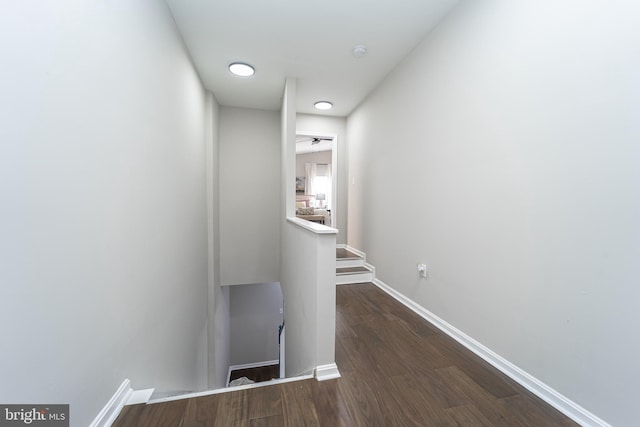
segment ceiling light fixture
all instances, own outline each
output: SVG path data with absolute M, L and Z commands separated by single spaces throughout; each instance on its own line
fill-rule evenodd
M 360 58 L 367 54 L 367 47 L 364 45 L 357 45 L 353 47 L 352 52 L 353 56 L 356 58 Z
M 255 74 L 255 70 L 254 67 L 248 64 L 239 62 L 234 62 L 229 65 L 229 71 L 233 74 L 237 76 L 244 77 L 249 77 Z
M 333 104 L 331 102 L 327 101 L 319 101 L 314 104 L 314 106 L 315 108 L 321 110 L 328 110 L 332 108 L 333 106 Z

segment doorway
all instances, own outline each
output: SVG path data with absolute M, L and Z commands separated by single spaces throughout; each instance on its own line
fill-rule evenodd
M 326 134 L 310 131 L 297 131 L 296 136 L 296 215 L 331 227 L 336 228 L 339 213 L 337 207 L 337 134 Z

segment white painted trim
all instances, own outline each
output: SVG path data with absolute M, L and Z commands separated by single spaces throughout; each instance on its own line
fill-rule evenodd
M 359 269 L 357 270 L 359 271 L 336 271 L 336 276 L 346 276 L 358 274 L 365 274 L 372 273 L 372 270 L 362 265 L 354 267 Z M 344 268 L 351 268 L 349 267 L 338 267 L 336 270 Z
M 342 274 L 336 276 L 336 285 L 341 285 L 359 283 L 372 282 L 373 278 L 373 272 L 361 272 L 363 273 Z
M 357 258 L 359 259 L 337 259 L 336 262 L 336 268 L 342 268 L 357 267 L 364 266 L 364 262 L 362 258 Z
M 313 379 L 313 375 L 309 374 L 290 378 L 278 379 L 251 384 L 224 388 L 199 392 L 185 394 L 181 395 L 155 399 L 149 401 L 148 404 L 153 404 L 192 398 L 220 394 L 242 390 L 262 387 L 298 381 Z
M 373 274 L 375 279 L 375 267 L 372 265 L 366 262 L 366 259 L 365 261 L 364 266 L 369 269 Z
M 336 248 L 339 249 L 346 249 L 347 245 L 345 244 L 336 244 Z
M 149 401 L 155 389 L 151 387 L 150 389 L 138 390 L 134 390 L 125 404 L 126 406 L 144 403 L 145 405 Z
M 335 363 L 320 365 L 315 368 L 315 374 L 317 381 L 323 381 L 333 379 L 340 378 L 341 376 Z
M 91 423 L 88 427 L 110 427 L 118 416 L 131 395 L 133 391 L 130 385 L 130 379 L 125 379 L 115 393 Z
M 423 307 L 375 277 L 373 283 L 381 289 L 413 311 L 437 327 L 443 332 L 483 359 L 540 398 L 582 426 L 611 427 L 611 425 L 547 385 L 510 362 Z
M 230 381 L 231 372 L 234 370 L 246 369 L 274 365 L 279 364 L 279 360 L 269 360 L 271 361 L 256 362 L 247 364 L 239 365 L 233 365 L 229 366 L 227 378 L 226 385 L 228 385 Z
M 321 224 L 309 221 L 296 217 L 287 217 L 287 221 L 316 234 L 338 234 L 338 230 L 334 228 Z

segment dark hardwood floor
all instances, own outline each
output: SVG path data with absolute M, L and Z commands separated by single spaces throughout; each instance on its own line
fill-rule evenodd
M 358 255 L 344 248 L 337 248 L 336 251 L 336 258 L 339 259 L 356 259 L 360 258 Z
M 224 426 L 328 426 L 536 426 L 577 426 L 573 422 L 445 335 L 372 284 L 358 284 L 337 286 L 336 359 L 342 378 L 321 382 L 311 379 L 159 404 L 127 406 L 113 425 L 117 427 L 127 426 L 182 427 Z

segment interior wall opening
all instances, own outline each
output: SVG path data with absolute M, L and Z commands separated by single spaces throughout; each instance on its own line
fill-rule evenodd
M 281 334 L 284 323 L 284 303 L 280 282 L 268 283 L 237 285 L 228 286 L 230 305 L 229 313 L 230 317 L 230 353 L 227 385 L 242 385 L 272 380 L 280 378 L 281 366 L 284 362 L 281 358 Z
M 297 132 L 296 139 L 296 187 L 295 208 L 296 216 L 306 220 L 323 224 L 332 227 L 336 228 L 337 206 L 337 152 L 336 148 L 337 140 L 336 135 L 326 135 L 310 132 Z

